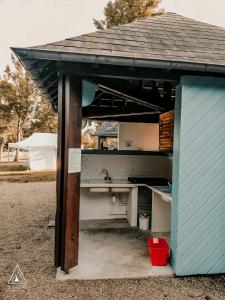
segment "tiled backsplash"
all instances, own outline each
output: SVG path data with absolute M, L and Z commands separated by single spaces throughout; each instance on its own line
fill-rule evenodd
M 126 179 L 129 177 L 164 177 L 171 178 L 172 169 L 172 158 L 165 156 L 154 156 L 132 155 L 106 155 L 86 154 L 82 154 L 82 170 L 81 175 L 82 179 L 103 179 L 103 175 L 101 172 L 103 168 L 107 169 L 110 176 L 114 179 Z

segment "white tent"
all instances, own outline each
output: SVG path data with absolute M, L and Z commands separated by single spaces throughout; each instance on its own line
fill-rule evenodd
M 9 143 L 9 147 L 26 150 L 28 151 L 28 162 L 30 170 L 45 170 L 47 169 L 56 170 L 56 160 L 57 140 L 57 136 L 56 134 L 46 133 L 33 133 L 29 138 L 25 139 L 24 140 L 17 143 Z

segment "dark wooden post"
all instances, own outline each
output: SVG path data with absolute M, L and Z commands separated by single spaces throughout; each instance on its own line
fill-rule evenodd
M 56 225 L 56 265 L 60 266 L 66 273 L 71 268 L 78 264 L 78 250 L 79 228 L 79 213 L 80 191 L 80 160 L 81 134 L 82 112 L 81 98 L 82 96 L 82 89 L 81 80 L 76 79 L 67 75 L 65 76 L 61 76 L 59 84 L 61 91 L 59 89 L 59 99 L 61 95 L 62 102 L 60 107 L 61 111 L 61 116 L 59 116 L 62 123 L 59 127 L 59 132 L 61 129 L 61 135 L 59 137 L 59 147 L 62 148 L 58 152 L 59 165 L 57 175 L 57 186 L 58 184 L 57 195 L 58 200 L 57 204 Z
M 64 158 L 65 136 L 65 78 L 64 74 L 59 76 L 58 91 L 58 137 L 57 160 L 57 184 L 56 188 L 57 196 L 56 212 L 55 227 L 55 266 L 57 267 L 61 266 L 61 258 L 62 236 L 63 210 L 63 195 L 64 173 Z

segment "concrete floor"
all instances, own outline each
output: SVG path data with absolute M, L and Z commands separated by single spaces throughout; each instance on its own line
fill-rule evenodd
M 136 278 L 158 276 L 173 276 L 172 268 L 169 265 L 164 267 L 153 267 L 150 263 L 148 254 L 147 239 L 151 234 L 150 232 L 144 232 L 130 227 L 126 220 L 120 219 L 122 220 L 113 220 L 81 221 L 80 226 L 80 237 L 79 260 L 79 265 L 71 270 L 69 274 L 66 274 L 59 269 L 57 271 L 56 279 L 59 280 L 75 279 L 79 280 L 96 279 Z

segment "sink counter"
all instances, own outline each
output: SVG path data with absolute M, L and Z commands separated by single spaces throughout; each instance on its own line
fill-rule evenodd
M 152 190 L 152 221 L 151 228 L 152 232 L 170 232 L 171 230 L 171 207 L 172 197 L 171 193 L 168 192 L 168 186 L 160 186 L 162 187 L 150 186 L 152 187 L 148 187 Z
M 161 196 L 162 200 L 163 200 L 167 202 L 172 202 L 172 195 L 173 194 L 169 193 L 168 188 L 168 186 L 150 186 L 149 188 L 155 193 L 159 194 Z
M 80 220 L 90 220 L 111 219 L 122 218 L 126 218 L 131 227 L 137 227 L 137 217 L 138 189 L 136 185 L 127 180 L 119 179 L 114 179 L 109 183 L 105 182 L 104 179 L 85 179 L 81 181 L 81 187 L 80 191 L 81 195 L 80 208 Z
M 133 188 L 131 187 L 136 187 L 136 184 L 129 182 L 131 181 L 119 179 L 115 179 L 108 183 L 103 180 L 99 179 L 87 179 L 85 180 L 81 180 L 81 188 L 98 187 L 128 187 Z

